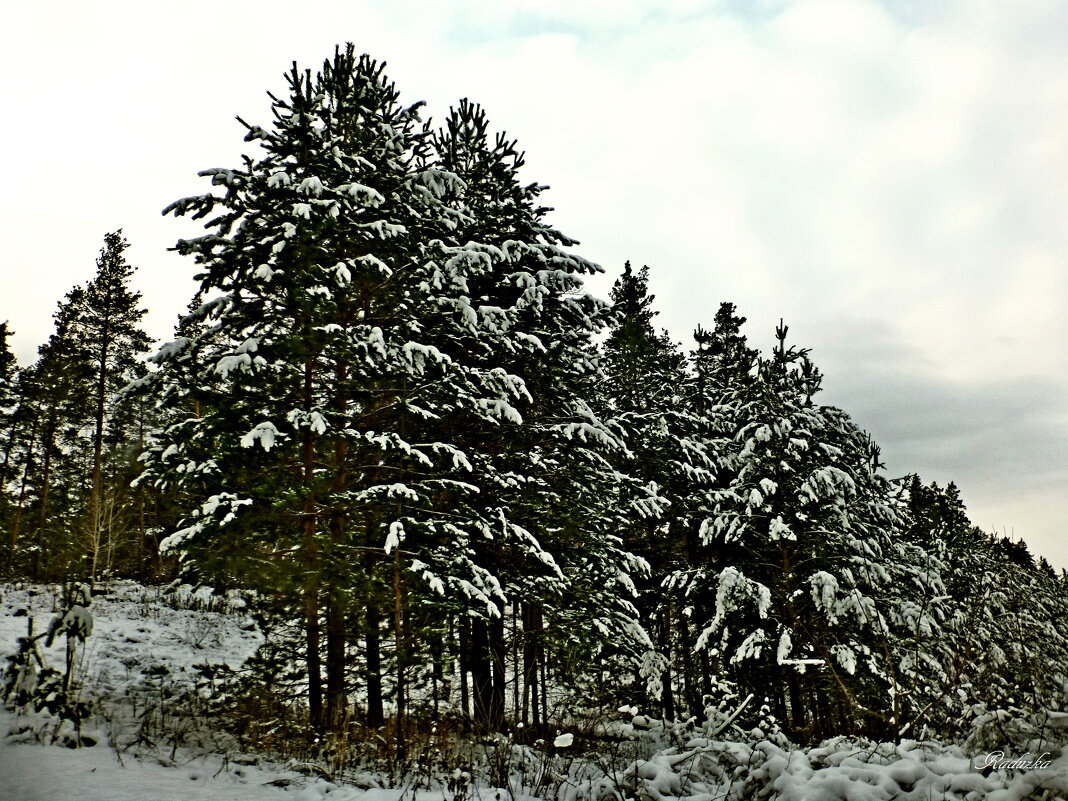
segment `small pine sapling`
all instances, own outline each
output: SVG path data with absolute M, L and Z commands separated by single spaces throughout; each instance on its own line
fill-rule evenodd
M 87 585 L 73 582 L 64 588 L 62 609 L 53 618 L 46 632 L 34 635 L 32 618 L 28 619 L 26 635 L 18 638 L 17 651 L 8 657 L 2 678 L 3 698 L 10 710 L 24 711 L 31 706 L 37 712 L 46 712 L 60 719 L 52 740 L 58 739 L 64 722 L 69 721 L 75 727 L 76 737 L 67 741 L 76 744 L 96 743 L 90 738 L 82 738 L 81 722 L 89 712 L 89 703 L 78 699 L 72 687 L 78 643 L 84 643 L 92 631 L 93 619 L 87 608 L 90 602 L 90 591 Z M 67 636 L 64 672 L 48 665 L 38 644 L 41 639 L 45 639 L 45 647 L 50 647 L 59 635 Z
M 8 656 L 2 679 L 3 699 L 9 709 L 18 710 L 26 706 L 33 700 L 38 684 L 39 673 L 46 668 L 38 643 L 44 634 L 34 635 L 32 617 L 27 618 L 27 635 L 18 638 L 16 652 Z
M 69 691 L 78 643 L 84 643 L 93 630 L 93 618 L 87 607 L 91 604 L 91 591 L 87 584 L 77 582 L 73 582 L 65 586 L 63 594 L 63 610 L 55 615 L 50 623 L 45 642 L 45 647 L 51 647 L 57 635 L 66 635 L 65 670 L 63 680 L 63 689 Z
M 93 629 L 93 618 L 88 609 L 91 602 L 91 592 L 88 585 L 80 582 L 71 582 L 64 587 L 62 610 L 53 617 L 45 637 L 45 647 L 51 647 L 56 637 L 62 635 L 66 637 L 64 672 L 60 674 L 55 668 L 46 667 L 41 670 L 36 691 L 35 704 L 36 711 L 47 711 L 63 720 L 68 720 L 74 724 L 80 738 L 81 721 L 89 711 L 88 703 L 77 699 L 76 693 L 72 691 L 73 675 L 79 643 L 84 644 Z

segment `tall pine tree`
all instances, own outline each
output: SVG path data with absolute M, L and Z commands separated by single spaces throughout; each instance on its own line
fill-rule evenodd
M 77 532 L 81 524 L 86 484 L 84 430 L 89 418 L 89 382 L 88 357 L 78 330 L 86 291 L 81 287 L 74 287 L 57 306 L 54 331 L 47 342 L 39 348 L 37 361 L 19 375 L 17 405 L 12 420 L 13 431 L 10 447 L 17 498 L 9 526 L 9 559 L 16 564 L 20 551 L 29 557 L 21 561 L 21 569 L 37 579 L 57 579 L 70 569 L 81 570 L 81 556 L 77 552 Z
M 123 462 L 129 463 L 132 452 L 130 445 L 138 441 L 137 432 L 123 429 L 130 421 L 119 392 L 136 377 L 141 354 L 148 350 L 151 340 L 139 325 L 146 310 L 140 307 L 141 294 L 131 289 L 130 284 L 135 268 L 126 261 L 124 254 L 129 245 L 119 230 L 105 235 L 105 243 L 96 262 L 97 272 L 84 291 L 77 327 L 86 356 L 92 412 L 92 454 L 89 496 L 84 531 L 91 578 L 96 576 L 102 548 L 110 553 L 114 548 L 120 514 L 117 509 L 126 482 L 107 482 L 106 469 L 107 445 L 112 445 L 120 471 Z
M 479 504 L 484 514 L 514 523 L 512 530 L 477 544 L 483 563 L 501 578 L 504 597 L 486 620 L 478 609 L 469 609 L 472 651 L 466 665 L 473 674 L 474 716 L 491 728 L 499 725 L 504 698 L 503 654 L 508 650 L 501 621 L 509 608 L 522 623 L 521 642 L 510 643 L 524 663 L 515 680 L 517 716 L 538 724 L 544 722 L 543 678 L 552 663 L 549 653 L 566 649 L 576 661 L 594 659 L 605 639 L 621 639 L 632 627 L 629 574 L 640 569 L 614 535 L 627 516 L 628 478 L 609 467 L 604 454 L 623 451 L 621 439 L 595 413 L 587 402 L 602 378 L 593 337 L 607 319 L 607 308 L 582 291 L 582 276 L 601 269 L 564 249 L 575 243 L 549 225 L 538 197 L 546 187 L 519 180 L 524 156 L 504 133 L 491 134 L 483 108 L 464 99 L 453 109 L 433 141 L 436 164 L 461 179 L 443 199 L 460 215 L 441 236 L 457 246 L 478 242 L 481 263 L 467 275 L 462 302 L 470 304 L 480 326 L 463 328 L 448 348 L 489 369 L 506 371 L 521 381 L 525 395 L 514 402 L 522 424 L 487 431 L 483 425 L 465 430 L 470 452 L 480 463 Z
M 18 406 L 18 365 L 8 341 L 13 332 L 8 328 L 8 321 L 3 321 L 0 325 L 0 531 L 8 532 L 15 503 L 15 489 L 12 482 L 16 469 L 14 448 L 18 433 L 19 423 L 16 417 Z M 9 540 L 7 557 L 4 561 L 8 566 L 13 555 L 12 546 Z
M 499 549 L 521 548 L 550 576 L 563 577 L 563 568 L 524 523 L 523 488 L 549 481 L 550 462 L 591 451 L 610 437 L 575 394 L 546 394 L 544 417 L 528 420 L 522 412 L 536 397 L 517 367 L 527 360 L 531 379 L 557 355 L 567 360 L 554 374 L 579 376 L 591 365 L 594 302 L 575 295 L 577 276 L 592 266 L 565 253 L 547 233 L 540 239 L 516 224 L 517 239 L 484 243 L 456 233 L 472 222 L 466 179 L 436 160 L 416 108 L 402 106 L 381 65 L 347 47 L 317 73 L 290 71 L 288 97 L 275 100 L 272 127 L 246 126 L 263 151 L 239 169 L 206 172 L 224 192 L 180 200 L 169 211 L 213 217 L 205 237 L 178 243 L 202 265 L 200 305 L 182 325 L 185 333 L 154 357 L 159 369 L 152 380 L 172 421 L 150 450 L 143 480 L 184 493 L 190 511 L 183 527 L 166 542 L 194 570 L 217 577 L 235 576 L 288 597 L 303 616 L 310 713 L 315 726 L 338 727 L 347 711 L 352 621 L 361 618 L 368 723 L 376 726 L 382 718 L 382 636 L 393 638 L 393 701 L 398 719 L 405 716 L 413 653 L 427 645 L 412 624 L 415 601 L 458 610 L 497 627 L 510 600 Z M 536 433 L 541 444 L 523 457 L 544 473 L 537 481 L 500 473 L 497 429 Z M 506 486 L 508 503 L 484 500 Z M 597 441 L 562 451 L 569 438 Z

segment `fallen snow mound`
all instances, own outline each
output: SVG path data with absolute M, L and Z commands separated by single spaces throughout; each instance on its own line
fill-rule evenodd
M 840 738 L 809 749 L 787 749 L 763 740 L 753 744 L 697 738 L 680 749 L 670 749 L 635 763 L 615 781 L 602 780 L 594 801 L 623 797 L 657 801 L 664 799 L 685 799 L 689 801 L 740 801 L 744 799 L 774 799 L 778 801 L 958 801 L 1021 801 L 1025 799 L 1068 799 L 1068 755 L 1052 744 L 1042 754 L 1021 755 L 1014 761 L 1000 753 L 967 756 L 960 747 L 933 742 L 904 741 L 900 744 L 875 744 Z

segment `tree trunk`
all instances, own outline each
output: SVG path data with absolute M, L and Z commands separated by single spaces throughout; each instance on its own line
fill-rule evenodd
M 44 462 L 42 472 L 40 501 L 33 566 L 34 578 L 39 581 L 42 577 L 42 554 L 44 545 L 48 506 L 51 483 L 51 470 L 52 454 L 54 447 L 54 433 L 55 427 L 54 420 L 50 420 L 46 427 L 46 435 L 43 442 L 44 456 Z
M 660 613 L 658 645 L 660 652 L 666 657 L 667 665 L 661 677 L 662 685 L 661 707 L 665 720 L 675 720 L 676 714 L 673 687 L 673 673 L 671 665 L 671 608 L 669 603 Z
M 347 626 L 348 598 L 337 584 L 338 578 L 332 578 L 328 602 L 327 627 L 327 726 L 335 732 L 344 726 L 348 705 L 345 689 L 347 669 Z M 334 473 L 330 492 L 337 494 L 345 492 L 348 481 L 347 465 L 348 457 L 348 448 L 345 440 L 339 438 L 334 445 Z M 342 509 L 334 509 L 330 518 L 330 534 L 333 554 L 346 543 L 347 515 Z M 334 408 L 343 419 L 347 412 L 347 405 L 343 391 L 335 395 Z M 347 371 L 343 365 L 335 370 L 334 386 L 341 389 L 346 385 Z M 331 576 L 337 576 L 338 565 L 332 564 Z
M 431 643 L 434 653 L 432 657 L 432 704 L 434 720 L 437 721 L 439 717 L 439 701 L 441 689 L 444 683 L 444 663 L 446 656 L 445 644 L 442 638 L 435 635 Z
M 540 664 L 541 674 L 540 681 L 542 712 L 543 726 L 547 730 L 549 722 L 548 685 L 548 650 L 542 638 L 539 645 L 538 654 Z
M 700 651 L 701 681 L 701 686 L 702 698 L 707 695 L 710 695 L 712 691 L 712 684 L 711 680 L 712 676 L 711 657 L 709 653 L 709 649 L 706 647 Z
M 336 587 L 332 587 L 328 590 L 327 603 L 327 616 L 326 713 L 325 726 L 328 730 L 337 731 L 344 727 L 348 705 L 345 686 L 347 668 L 346 639 L 346 605 L 344 593 Z
M 699 680 L 694 662 L 695 655 L 690 646 L 691 634 L 688 618 L 680 614 L 679 618 L 681 649 L 683 664 L 683 675 L 684 697 L 687 715 L 699 715 L 703 710 L 699 689 Z
M 529 703 L 532 724 L 536 732 L 541 727 L 541 721 L 538 688 L 539 645 L 541 632 L 541 613 L 539 608 L 531 604 L 523 604 L 523 719 L 526 724 Z
M 512 719 L 513 723 L 520 721 L 520 693 L 521 681 L 520 674 L 521 668 L 519 654 L 519 638 L 518 611 L 517 604 L 513 603 L 511 607 L 511 627 L 512 637 L 511 641 L 512 677 L 513 684 L 512 693 Z
M 380 633 L 381 619 L 377 603 L 370 600 L 366 605 L 365 614 L 365 639 L 367 714 L 366 725 L 371 728 L 381 728 L 384 724 L 384 717 Z
M 489 641 L 487 622 L 480 618 L 470 618 L 469 663 L 472 681 L 473 699 L 473 712 L 472 717 L 477 730 L 487 730 L 491 728 L 492 704 L 492 674 L 490 662 Z
M 394 621 L 396 686 L 395 691 L 396 721 L 396 743 L 398 758 L 403 759 L 406 754 L 406 742 L 405 738 L 407 690 L 406 684 L 407 648 L 404 621 L 404 608 L 400 561 L 400 551 L 399 547 L 394 550 L 393 585 L 393 611 Z
M 88 543 L 91 550 L 89 577 L 90 582 L 95 580 L 100 547 L 101 525 L 102 461 L 107 375 L 108 341 L 110 335 L 109 320 L 105 319 L 101 337 L 94 414 L 93 454 L 88 526 Z
M 801 732 L 805 727 L 807 723 L 800 682 L 795 670 L 787 668 L 786 674 L 790 705 L 790 725 L 795 734 Z
M 506 687 L 506 651 L 503 612 L 498 616 L 491 619 L 488 623 L 487 629 L 491 674 L 489 706 L 489 723 L 492 730 L 496 731 L 503 727 L 504 719 Z
M 309 717 L 311 726 L 318 731 L 323 730 L 323 698 L 320 650 L 321 629 L 319 610 L 318 573 L 313 543 L 310 547 L 306 542 L 306 556 L 308 567 L 305 583 L 304 594 L 305 633 L 308 686 Z
M 308 678 L 309 714 L 312 728 L 322 731 L 324 724 L 321 653 L 320 592 L 320 563 L 317 539 L 316 508 L 313 491 L 315 464 L 314 437 L 309 427 L 302 431 L 302 448 L 304 499 L 302 507 L 304 564 L 305 572 L 304 605 L 306 632 L 306 655 Z M 314 359 L 308 359 L 304 366 L 303 406 L 308 412 L 312 408 L 313 394 Z
M 469 677 L 471 666 L 470 651 L 471 647 L 470 626 L 470 619 L 465 615 L 461 615 L 457 620 L 458 638 L 458 667 L 460 679 L 461 705 L 461 714 L 465 717 L 471 719 L 472 711 L 470 702 Z

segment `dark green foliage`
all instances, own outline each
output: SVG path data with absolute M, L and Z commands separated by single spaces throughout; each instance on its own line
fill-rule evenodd
M 6 321 L 0 324 L 0 532 L 9 533 L 18 497 L 17 485 L 12 481 L 18 470 L 18 459 L 16 445 L 19 434 L 19 421 L 16 414 L 19 409 L 19 374 L 17 361 L 10 348 L 8 340 L 12 333 Z M 7 552 L 4 567 L 10 568 L 10 540 L 7 541 Z
M 469 666 L 482 724 L 497 725 L 501 708 L 502 617 L 520 601 L 551 603 L 563 619 L 577 614 L 618 632 L 630 609 L 617 596 L 629 561 L 611 534 L 620 514 L 611 504 L 615 478 L 599 454 L 618 445 L 579 394 L 597 365 L 593 337 L 604 306 L 581 292 L 581 275 L 597 268 L 561 249 L 566 239 L 541 221 L 536 187 L 522 188 L 514 173 L 520 158 L 505 137 L 488 138 L 482 110 L 464 103 L 440 133 L 429 136 L 414 107 L 402 107 L 380 64 L 341 49 L 316 75 L 293 68 L 288 99 L 275 99 L 272 128 L 247 127 L 263 153 L 237 170 L 207 171 L 222 192 L 178 201 L 168 211 L 212 218 L 209 235 L 177 245 L 202 265 L 200 304 L 183 323 L 183 334 L 155 357 L 159 370 L 146 382 L 168 423 L 149 450 L 142 484 L 182 495 L 187 517 L 166 545 L 185 556 L 188 572 L 215 581 L 240 581 L 287 598 L 291 613 L 304 615 L 310 706 L 315 724 L 334 728 L 345 715 L 354 634 L 363 633 L 369 723 L 381 724 L 381 639 L 391 638 L 393 701 L 402 720 L 423 653 L 441 639 L 441 618 L 466 620 L 479 653 Z M 323 706 L 317 693 L 325 666 Z
M 139 308 L 140 295 L 128 287 L 134 270 L 122 257 L 127 244 L 117 232 L 107 235 L 97 265 L 97 273 L 87 287 L 74 287 L 59 305 L 55 317 L 55 332 L 39 350 L 38 362 L 19 373 L 12 391 L 12 409 L 5 434 L 2 477 L 11 509 L 5 514 L 7 562 L 40 578 L 58 578 L 71 571 L 88 577 L 137 554 L 130 542 L 136 503 L 127 491 L 144 424 L 136 407 L 126 404 L 120 390 L 141 370 L 138 359 L 149 343 L 138 324 L 145 311 Z
M 85 297 L 85 289 L 75 286 L 58 306 L 55 316 L 55 332 L 40 349 L 37 362 L 19 375 L 17 406 L 12 419 L 12 459 L 17 465 L 10 479 L 17 484 L 17 502 L 9 524 L 8 561 L 37 578 L 63 576 L 72 559 L 80 563 L 80 556 L 75 553 L 76 533 L 83 509 L 79 502 L 85 491 L 85 443 L 81 435 L 90 413 L 88 356 L 78 333 L 78 325 Z
M 92 403 L 92 455 L 87 515 L 83 527 L 89 578 L 95 578 L 101 567 L 109 571 L 113 568 L 117 549 L 126 553 L 139 549 L 145 538 L 143 507 L 145 499 L 128 492 L 129 483 L 135 475 L 135 459 L 144 444 L 144 414 L 142 405 L 120 392 L 143 371 L 138 359 L 148 348 L 151 341 L 139 326 L 145 311 L 140 305 L 141 294 L 129 288 L 134 269 L 126 260 L 124 253 L 129 246 L 119 230 L 108 234 L 97 261 L 97 273 L 86 289 L 79 327 L 81 342 L 87 353 Z
M 735 304 L 722 303 L 688 355 L 657 327 L 649 268 L 625 265 L 606 305 L 583 292 L 583 278 L 601 269 L 567 250 L 576 244 L 549 224 L 541 185 L 520 180 L 525 158 L 513 139 L 492 130 L 481 106 L 464 99 L 436 129 L 400 97 L 381 64 L 347 46 L 315 72 L 293 67 L 267 127 L 242 123 L 256 151 L 235 168 L 206 170 L 212 192 L 176 201 L 165 212 L 205 220 L 206 233 L 175 246 L 197 264 L 199 288 L 172 341 L 145 365 L 140 303 L 121 230 L 106 235 L 93 281 L 66 294 L 35 364 L 19 370 L 0 323 L 0 509 L 6 569 L 44 579 L 163 572 L 160 539 L 190 580 L 252 588 L 267 641 L 227 711 L 251 741 L 269 741 L 267 717 L 290 739 L 389 725 L 391 758 L 401 765 L 412 726 L 447 717 L 485 731 L 522 721 L 531 737 L 549 735 L 565 704 L 611 708 L 634 703 L 665 718 L 728 719 L 724 709 L 752 692 L 756 702 L 738 721 L 803 740 L 853 732 L 894 739 L 928 726 L 964 737 L 974 724 L 1068 704 L 1068 580 L 1021 543 L 993 537 L 973 526 L 956 487 L 885 478 L 877 446 L 842 410 L 819 403 L 821 374 L 780 323 L 770 354 L 749 347 Z M 68 675 L 43 668 L 31 631 L 5 673 L 5 694 L 78 719 Z M 84 641 L 84 617 L 71 595 L 50 636 Z M 163 700 L 167 669 L 159 668 L 160 715 L 186 698 Z

